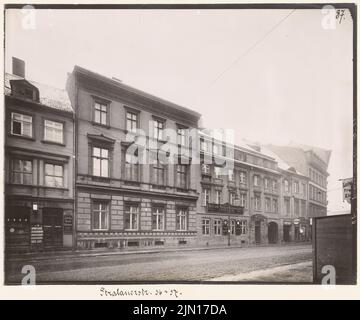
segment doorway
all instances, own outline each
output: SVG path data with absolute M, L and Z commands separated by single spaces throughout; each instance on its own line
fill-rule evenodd
M 290 242 L 290 231 L 291 225 L 284 225 L 283 228 L 283 238 L 284 242 Z
M 58 208 L 43 208 L 43 223 L 44 237 L 43 242 L 45 246 L 63 246 L 63 210 Z
M 255 221 L 255 242 L 256 244 L 260 244 L 261 242 L 261 222 L 262 221 L 259 220 Z
M 268 226 L 268 242 L 271 243 L 277 243 L 278 241 L 278 227 L 277 223 L 273 222 L 270 222 Z

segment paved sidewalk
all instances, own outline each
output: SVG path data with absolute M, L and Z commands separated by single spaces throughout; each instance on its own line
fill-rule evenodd
M 79 250 L 67 250 L 45 251 L 37 252 L 15 253 L 8 253 L 5 255 L 7 260 L 15 261 L 20 260 L 29 260 L 33 261 L 38 260 L 56 260 L 68 258 L 74 258 L 91 257 L 102 256 L 123 255 L 144 254 L 166 252 L 189 251 L 216 250 L 221 250 L 235 248 L 253 248 L 260 247 L 258 248 L 269 247 L 287 247 L 303 245 L 311 245 L 307 241 L 302 243 L 298 243 L 262 245 L 248 245 L 244 246 L 239 245 L 223 246 L 204 246 L 172 247 L 157 248 L 127 249 L 101 249 Z
M 288 264 L 271 268 L 253 271 L 245 273 L 233 275 L 227 275 L 210 279 L 209 281 L 226 282 L 232 282 L 236 281 L 247 282 L 278 283 L 283 283 L 281 282 L 292 283 L 294 282 L 299 283 L 313 283 L 312 261 L 306 261 L 294 264 Z

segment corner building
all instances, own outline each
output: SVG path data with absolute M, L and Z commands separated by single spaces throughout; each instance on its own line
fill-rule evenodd
M 188 152 L 184 152 L 187 163 L 172 164 L 161 161 L 161 156 L 169 157 L 168 152 L 162 152 L 158 150 L 167 143 L 176 149 L 189 150 L 193 144 L 187 131 L 198 127 L 199 114 L 195 112 L 126 85 L 116 79 L 105 77 L 75 65 L 67 81 L 67 89 L 75 111 L 76 135 L 76 245 L 80 248 L 129 248 L 171 245 L 184 246 L 192 244 L 196 239 L 196 212 L 198 172 L 198 166 L 193 166 Z M 137 139 L 145 141 L 146 147 L 129 154 L 128 149 L 134 146 Z M 144 152 L 152 158 L 152 162 L 139 160 Z M 175 139 L 168 139 L 171 132 L 175 133 Z

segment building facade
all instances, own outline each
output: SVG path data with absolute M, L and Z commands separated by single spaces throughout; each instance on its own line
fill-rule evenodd
M 67 95 L 65 91 L 53 88 L 25 79 L 25 70 L 23 61 L 15 59 L 13 68 L 18 74 L 5 74 L 5 247 L 7 251 L 33 251 L 46 249 L 73 248 L 74 187 L 73 186 L 74 124 L 73 119 L 74 113 Z
M 331 151 L 320 148 L 297 144 L 293 144 L 288 146 L 278 146 L 270 145 L 269 148 L 283 160 L 296 169 L 296 171 L 309 178 L 309 186 L 307 191 L 308 195 L 308 214 L 309 218 L 313 217 L 326 216 L 327 210 L 327 180 L 328 174 L 327 170 L 331 154 Z
M 198 170 L 199 166 L 193 165 L 189 150 L 196 147 L 196 136 L 192 140 L 189 132 L 194 128 L 196 132 L 200 114 L 128 86 L 116 79 L 108 78 L 76 66 L 67 81 L 67 89 L 75 110 L 76 129 L 76 245 L 80 248 L 129 248 L 171 245 L 191 245 L 196 239 L 196 213 Z

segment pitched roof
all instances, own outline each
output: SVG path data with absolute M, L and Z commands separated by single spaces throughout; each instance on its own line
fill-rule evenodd
M 290 142 L 289 146 L 296 147 L 294 148 L 299 148 L 306 152 L 309 151 L 313 151 L 322 161 L 328 165 L 330 158 L 331 154 L 331 150 L 327 150 L 319 147 L 309 146 L 310 145 L 301 144 L 294 142 Z
M 25 79 L 16 75 L 5 73 L 5 79 L 4 77 L 5 85 L 4 91 L 6 95 L 11 96 L 11 89 L 10 80 L 25 80 L 27 81 L 38 89 L 40 93 L 40 104 L 41 104 L 54 109 L 73 113 L 74 111 L 71 104 L 69 97 L 66 90 L 52 87 L 31 80 Z

